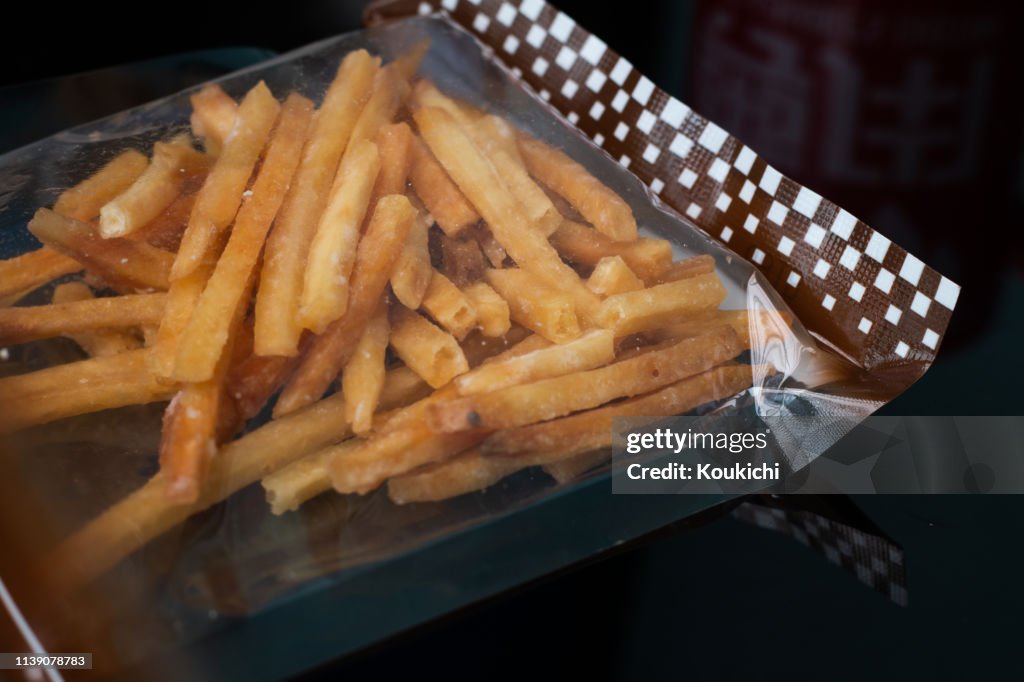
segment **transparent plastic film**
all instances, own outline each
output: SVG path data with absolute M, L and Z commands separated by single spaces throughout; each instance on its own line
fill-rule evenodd
M 471 34 L 445 15 L 398 20 L 316 44 L 187 92 L 63 133 L 1 157 L 0 307 L 0 533 L 7 545 L 0 572 L 50 650 L 91 650 L 100 674 L 132 669 L 228 630 L 231 619 L 271 614 L 300 598 L 357 583 L 383 596 L 403 590 L 387 568 L 412 557 L 435 562 L 445 542 L 590 489 L 608 473 L 613 417 L 722 412 L 753 404 L 759 413 L 865 417 L 909 384 L 931 362 L 924 352 L 893 362 L 867 361 L 838 330 L 848 319 L 808 318 L 779 291 L 778 262 L 765 274 L 762 248 L 744 240 L 742 256 L 730 249 L 744 224 L 709 225 L 713 209 L 686 210 L 659 191 L 667 182 L 618 158 L 529 90 Z M 174 672 L 200 674 L 202 663 L 181 656 Z M 815 275 L 791 263 L 790 289 Z M 892 343 L 907 330 L 894 326 L 879 343 Z M 584 527 L 607 521 L 575 517 Z

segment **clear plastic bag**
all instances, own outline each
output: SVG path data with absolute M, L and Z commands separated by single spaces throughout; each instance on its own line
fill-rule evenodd
M 160 501 L 138 496 L 156 469 L 162 403 L 121 408 L 59 421 L 4 444 L 2 527 L 9 554 L 0 570 L 49 650 L 94 650 L 98 666 L 107 671 L 168 661 L 186 645 L 201 653 L 174 659 L 173 673 L 210 674 L 218 646 L 239 647 L 248 641 L 230 626 L 237 617 L 251 623 L 258 641 L 269 641 L 283 630 L 307 625 L 353 633 L 369 618 L 361 634 L 311 646 L 315 653 L 295 658 L 303 666 L 356 647 L 494 591 L 575 561 L 603 548 L 725 501 L 721 499 L 612 500 L 604 466 L 584 470 L 574 481 L 558 483 L 539 467 L 527 467 L 485 490 L 439 502 L 395 505 L 383 486 L 366 496 L 325 493 L 284 515 L 272 516 L 261 487 L 253 484 L 154 534 L 145 513 Z M 749 309 L 751 348 L 741 361 L 756 369 L 744 398 L 761 412 L 784 416 L 791 410 L 855 418 L 868 415 L 895 393 L 891 377 L 821 346 L 757 268 L 666 207 L 651 189 L 487 57 L 472 37 L 445 18 L 412 18 L 328 40 L 218 81 L 236 99 L 262 79 L 278 99 L 295 90 L 318 102 L 343 56 L 362 47 L 390 62 L 426 37 L 431 45 L 418 72 L 447 94 L 501 116 L 520 129 L 565 152 L 628 202 L 643 234 L 671 240 L 676 258 L 709 253 L 728 292 L 722 310 Z M 189 130 L 190 93 L 186 92 L 61 134 L 0 158 L 3 193 L 0 251 L 7 258 L 31 248 L 25 225 L 38 207 L 51 206 L 61 191 L 84 179 L 126 148 L 148 151 L 155 142 Z M 111 567 L 79 593 L 52 600 L 37 578 L 75 571 L 75 556 L 53 553 L 53 547 L 105 512 L 123 516 L 122 531 L 130 549 L 134 533 L 155 538 L 120 561 L 118 542 L 109 543 Z M 12 375 L 74 358 L 67 343 L 56 340 L 11 347 L 3 372 Z M 132 495 L 137 499 L 126 511 L 104 512 Z M 262 677 L 298 670 L 281 665 L 261 670 Z M 424 599 L 423 609 L 407 603 L 406 593 Z M 475 582 L 466 576 L 474 571 L 494 574 Z M 28 302 L 46 302 L 46 292 L 37 292 Z M 406 610 L 404 616 L 380 616 L 390 609 Z M 54 565 L 53 556 L 62 556 L 70 565 Z M 615 510 L 615 519 L 594 509 Z

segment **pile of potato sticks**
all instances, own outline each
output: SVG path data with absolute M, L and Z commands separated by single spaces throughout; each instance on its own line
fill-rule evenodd
M 733 361 L 750 345 L 748 311 L 718 311 L 726 293 L 709 255 L 674 261 L 669 241 L 642 237 L 627 203 L 565 154 L 514 128 L 500 117 L 448 97 L 416 73 L 427 46 L 421 45 L 386 65 L 363 49 L 346 55 L 319 106 L 295 92 L 280 102 L 261 81 L 237 102 L 213 84 L 192 95 L 192 131 L 155 144 L 150 156 L 127 150 L 34 215 L 28 227 L 44 246 L 0 265 L 0 346 L 64 335 L 76 341 L 90 358 L 0 380 L 0 431 L 12 432 L 78 414 L 168 399 L 161 437 L 160 470 L 149 482 L 65 540 L 49 558 L 65 588 L 87 583 L 156 536 L 246 486 L 261 480 L 274 513 L 282 513 L 327 490 L 365 495 L 386 483 L 395 503 L 438 500 L 484 488 L 523 468 L 539 466 L 562 482 L 609 458 L 612 416 L 681 414 L 750 386 L 753 369 Z M 55 287 L 51 304 L 10 307 L 27 293 L 74 272 L 83 276 Z M 276 395 L 272 420 L 244 434 L 246 426 Z

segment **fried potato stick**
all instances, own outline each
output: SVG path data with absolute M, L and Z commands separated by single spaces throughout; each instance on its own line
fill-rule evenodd
M 578 411 L 592 408 L 613 400 L 649 392 L 668 384 L 707 370 L 738 355 L 742 349 L 732 328 L 724 327 L 706 335 L 683 340 L 663 348 L 658 348 L 601 368 L 510 387 L 489 393 L 437 402 L 429 407 L 430 427 L 439 433 L 476 429 L 498 430 L 553 419 Z
M 198 194 L 171 273 L 172 280 L 181 279 L 191 274 L 219 243 L 221 235 L 231 224 L 242 202 L 243 194 L 280 111 L 281 107 L 262 80 L 246 94 L 239 107 L 232 131 L 226 139 L 222 150 Z
M 139 338 L 131 331 L 112 329 L 96 329 L 74 333 L 63 333 L 78 345 L 91 357 L 106 357 L 139 348 L 141 344 Z M 94 299 L 94 295 L 91 289 L 85 284 L 81 282 L 68 282 L 55 287 L 52 299 L 55 304 L 68 303 Z
M 302 158 L 279 215 L 268 238 L 256 301 L 255 351 L 261 355 L 296 356 L 302 331 L 298 316 L 308 252 L 340 161 L 357 119 L 370 93 L 370 87 L 381 60 L 370 56 L 365 50 L 356 50 L 345 57 L 325 95 L 302 154 Z
M 160 322 L 166 301 L 166 294 L 157 293 L 98 298 L 89 298 L 61 303 L 0 309 L 0 344 L 16 344 L 68 334 L 114 329 L 124 329 Z

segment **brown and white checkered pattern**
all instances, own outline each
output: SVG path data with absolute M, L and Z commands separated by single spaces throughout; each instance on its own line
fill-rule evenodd
M 473 34 L 508 69 L 553 108 L 641 180 L 666 204 L 758 267 L 809 329 L 825 338 L 868 369 L 890 363 L 932 363 L 957 299 L 959 287 L 842 209 L 782 175 L 734 137 L 659 88 L 598 38 L 543 0 L 393 0 L 371 4 L 367 17 L 371 22 L 413 14 L 441 14 Z

